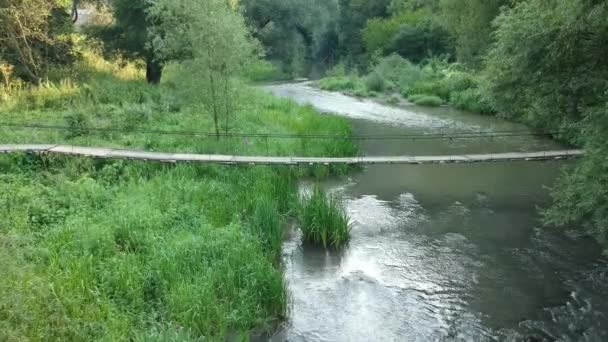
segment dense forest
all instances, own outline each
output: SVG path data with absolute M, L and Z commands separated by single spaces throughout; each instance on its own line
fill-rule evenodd
M 552 190 L 553 205 L 541 211 L 546 225 L 580 225 L 604 244 L 608 229 L 608 3 L 594 0 L 93 0 L 0 0 L 0 143 L 67 143 L 165 151 L 342 157 L 358 154 L 351 140 L 276 140 L 234 137 L 232 133 L 330 134 L 348 136 L 352 132 L 346 119 L 321 115 L 314 108 L 279 99 L 250 86 L 252 82 L 303 77 L 319 78 L 318 87 L 361 96 L 379 96 L 391 101 L 405 99 L 424 105 L 448 105 L 486 115 L 495 115 L 524 123 L 567 144 L 584 148 L 588 155 L 564 173 Z M 220 340 L 256 329 L 269 330 L 287 315 L 287 292 L 280 265 L 282 226 L 298 221 L 305 239 L 324 248 L 338 248 L 348 241 L 349 220 L 337 200 L 316 188 L 308 198 L 298 197 L 296 181 L 304 176 L 317 179 L 350 171 L 347 167 L 270 168 L 222 168 L 218 166 L 168 165 L 23 154 L 0 156 L 0 340 L 127 340 L 131 341 Z M 145 134 L 161 130 L 211 132 L 206 136 Z M 79 23 L 78 8 L 94 9 L 86 23 Z M 30 126 L 42 123 L 52 130 Z

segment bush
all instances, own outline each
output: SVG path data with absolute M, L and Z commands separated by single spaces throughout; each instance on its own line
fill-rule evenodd
M 263 60 L 259 60 L 254 63 L 248 66 L 244 76 L 249 80 L 255 82 L 276 81 L 283 80 L 288 78 L 281 70 L 281 69 L 272 63 L 268 61 Z
M 340 201 L 336 197 L 327 195 L 319 186 L 315 186 L 312 192 L 309 196 L 304 196 L 301 200 L 299 218 L 300 228 L 303 234 L 304 241 L 315 245 L 320 245 L 326 248 L 341 248 L 350 240 L 350 224 L 348 215 L 345 212 Z
M 409 101 L 413 102 L 414 104 L 422 106 L 435 107 L 439 106 L 443 104 L 443 100 L 440 98 L 436 96 L 432 95 L 426 95 L 422 94 L 420 95 L 413 95 L 409 97 Z
M 383 92 L 385 89 L 386 85 L 385 81 L 381 75 L 380 74 L 376 72 L 372 72 L 372 73 L 368 75 L 365 79 L 365 84 L 368 90 L 375 92 Z
M 381 58 L 373 69 L 373 72 L 377 73 L 385 79 L 387 83 L 391 83 L 398 87 L 401 92 L 407 92 L 416 82 L 428 76 L 421 68 L 396 54 L 394 54 L 387 57 Z
M 90 124 L 90 118 L 85 114 L 81 112 L 76 113 L 67 115 L 65 119 L 68 128 L 67 137 L 69 138 L 73 138 L 89 134 Z
M 346 68 L 344 64 L 343 63 L 339 63 L 331 69 L 326 73 L 326 77 L 343 77 L 347 76 Z
M 433 80 L 428 80 L 417 82 L 414 86 L 409 89 L 408 95 L 417 94 L 421 94 L 432 95 L 440 98 L 444 100 L 449 100 L 450 92 L 446 85 L 439 79 L 431 79 Z
M 458 92 L 468 90 L 468 89 L 477 87 L 478 82 L 477 81 L 472 74 L 466 72 L 460 71 L 453 72 L 448 72 L 443 81 L 446 88 L 451 92 Z
M 483 98 L 481 93 L 478 88 L 472 88 L 462 91 L 458 92 L 454 92 L 450 94 L 450 104 L 456 108 L 482 114 L 491 114 L 495 112 L 489 103 Z
M 348 76 L 344 77 L 331 77 L 325 78 L 319 81 L 319 87 L 324 90 L 332 91 L 351 90 L 355 89 L 357 85 L 357 79 L 353 76 Z

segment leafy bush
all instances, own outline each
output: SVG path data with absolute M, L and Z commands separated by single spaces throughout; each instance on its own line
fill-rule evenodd
M 479 89 L 477 88 L 472 88 L 461 91 L 455 92 L 450 93 L 450 104 L 458 109 L 470 111 L 475 113 L 486 114 L 491 114 L 495 112 L 487 100 L 484 99 Z
M 299 221 L 304 241 L 316 245 L 320 245 L 326 248 L 341 248 L 350 240 L 350 228 L 349 217 L 345 212 L 340 201 L 334 196 L 328 196 L 319 186 L 315 186 L 311 194 L 302 198 L 300 206 Z
M 414 86 L 410 88 L 408 94 L 414 95 L 419 94 L 432 95 L 440 98 L 443 100 L 449 100 L 450 92 L 446 85 L 439 79 L 433 79 L 431 80 L 426 80 L 417 82 Z
M 345 65 L 343 63 L 339 63 L 332 68 L 326 73 L 326 77 L 343 77 L 347 76 L 347 73 Z
M 373 72 L 372 71 L 365 79 L 365 84 L 368 90 L 375 92 L 382 92 L 385 90 L 386 86 L 385 80 L 383 78 L 379 73 Z
M 90 125 L 91 126 L 90 122 L 90 118 L 85 114 L 81 112 L 70 114 L 65 117 L 65 120 L 68 128 L 67 137 L 69 138 L 73 138 L 89 134 Z
M 345 77 L 331 77 L 325 78 L 319 81 L 319 87 L 324 90 L 332 91 L 351 90 L 355 89 L 359 81 L 353 76 L 347 76 Z
M 467 90 L 471 88 L 477 88 L 478 83 L 474 76 L 467 72 L 458 71 L 456 72 L 448 72 L 443 81 L 445 85 L 450 92 L 458 92 Z
M 287 79 L 287 76 L 282 72 L 280 68 L 275 65 L 271 62 L 263 60 L 259 60 L 254 63 L 250 64 L 245 71 L 245 77 L 249 80 L 254 82 L 277 81 Z
M 377 73 L 388 82 L 392 83 L 399 88 L 400 92 L 404 92 L 407 93 L 412 86 L 420 80 L 426 77 L 426 73 L 419 67 L 396 54 L 391 55 L 383 58 L 381 58 L 373 69 L 373 72 Z
M 424 106 L 432 107 L 436 107 L 442 105 L 444 101 L 440 98 L 436 96 L 432 95 L 427 95 L 421 94 L 423 95 L 413 95 L 408 98 L 409 100 L 417 105 Z

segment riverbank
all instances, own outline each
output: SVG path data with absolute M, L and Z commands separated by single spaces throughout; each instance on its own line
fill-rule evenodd
M 227 335 L 267 330 L 286 317 L 287 293 L 279 260 L 280 246 L 273 242 L 282 231 L 273 228 L 288 221 L 297 210 L 297 179 L 304 176 L 320 178 L 348 170 L 340 167 L 234 167 L 161 164 L 26 154 L 0 157 L 0 262 L 3 266 L 3 276 L 0 280 L 0 340 L 13 339 L 89 341 L 94 340 L 221 340 Z M 338 157 L 356 155 L 356 147 L 345 141 L 215 137 L 213 120 L 197 95 L 196 81 L 184 77 L 188 72 L 177 65 L 169 67 L 164 81 L 159 87 L 146 84 L 142 71 L 130 62 L 120 66 L 89 54 L 83 62 L 55 81 L 31 88 L 2 88 L 0 123 L 41 124 L 47 128 L 0 126 L 3 143 L 57 143 L 196 153 L 229 153 L 268 155 L 321 155 Z M 350 127 L 346 119 L 321 115 L 312 108 L 279 99 L 243 84 L 233 103 L 235 110 L 228 131 L 238 133 L 331 134 L 350 135 Z M 189 134 L 167 134 L 181 131 Z
M 458 64 L 450 64 L 440 59 L 432 59 L 424 64 L 416 65 L 395 54 L 381 59 L 373 67 L 367 75 L 360 76 L 356 74 L 346 72 L 343 66 L 338 66 L 329 73 L 327 77 L 320 80 L 316 84 L 320 89 L 332 91 L 340 91 L 353 96 L 367 98 L 380 98 L 391 104 L 396 104 L 405 101 L 419 105 L 433 107 L 444 105 L 449 105 L 457 109 L 470 111 L 481 114 L 493 114 L 494 110 L 481 94 L 479 77 Z

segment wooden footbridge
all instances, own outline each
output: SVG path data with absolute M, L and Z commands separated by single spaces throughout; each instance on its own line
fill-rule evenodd
M 108 148 L 91 147 L 64 145 L 0 145 L 0 153 L 26 153 L 70 155 L 109 159 L 139 160 L 172 163 L 185 162 L 234 165 L 238 164 L 253 165 L 259 164 L 266 165 L 312 165 L 319 164 L 323 165 L 338 164 L 410 164 L 415 165 L 428 164 L 499 162 L 520 161 L 540 161 L 574 159 L 584 156 L 584 150 L 562 150 L 531 152 L 520 152 L 481 154 L 418 156 L 375 156 L 334 158 L 314 157 L 283 157 L 247 156 L 156 152 Z

